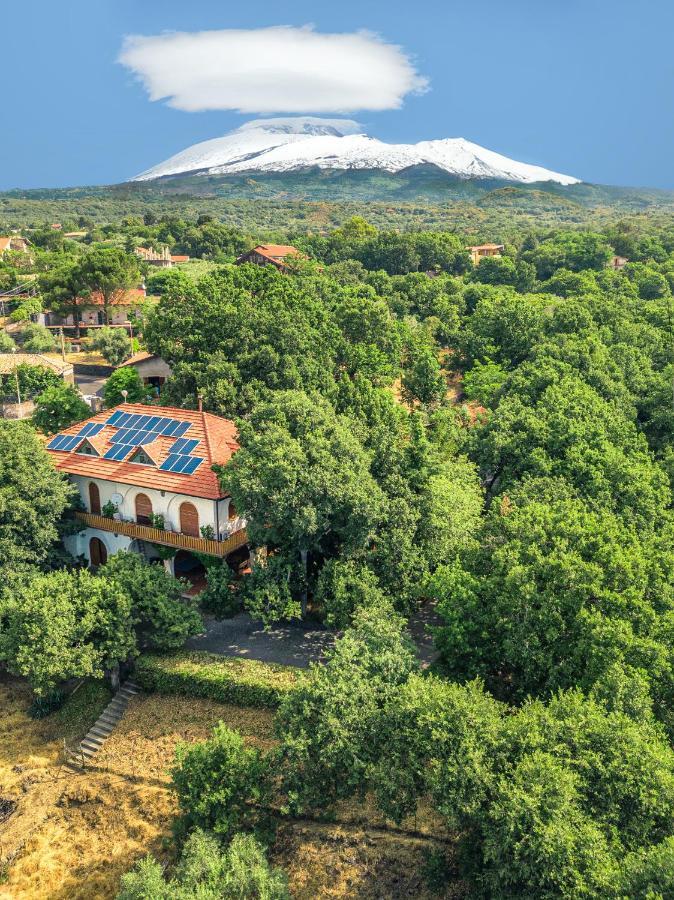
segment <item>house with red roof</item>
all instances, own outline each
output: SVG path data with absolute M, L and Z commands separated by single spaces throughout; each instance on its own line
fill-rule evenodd
M 236 265 L 241 265 L 246 263 L 250 263 L 261 266 L 272 265 L 280 271 L 288 271 L 288 259 L 294 257 L 298 257 L 302 254 L 294 247 L 289 245 L 261 244 L 238 257 L 236 261 Z
M 67 475 L 78 488 L 83 510 L 75 513 L 82 527 L 80 532 L 65 539 L 66 548 L 76 557 L 83 556 L 93 568 L 103 564 L 109 556 L 121 550 L 135 551 L 151 561 L 162 562 L 173 574 L 197 581 L 205 572 L 197 553 L 224 559 L 237 571 L 246 567 L 249 556 L 245 521 L 239 516 L 228 494 L 222 489 L 212 466 L 226 464 L 239 447 L 234 422 L 202 411 L 126 403 L 70 427 L 49 440 L 46 448 L 57 470 Z
M 104 300 L 102 293 L 94 292 L 88 297 L 82 299 L 80 318 L 80 327 L 98 326 L 107 324 L 119 326 L 128 325 L 131 317 L 141 315 L 143 305 L 146 299 L 146 287 L 141 287 L 118 291 L 109 305 L 110 315 L 110 322 L 106 323 L 105 319 Z M 50 327 L 60 326 L 74 327 L 76 324 L 74 315 L 60 316 L 49 310 L 41 316 L 42 323 Z

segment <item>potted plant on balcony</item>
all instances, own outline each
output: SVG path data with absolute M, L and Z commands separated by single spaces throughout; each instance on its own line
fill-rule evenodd
M 120 520 L 121 518 L 116 504 L 109 500 L 102 506 L 101 511 L 101 515 L 106 518 L 115 519 Z

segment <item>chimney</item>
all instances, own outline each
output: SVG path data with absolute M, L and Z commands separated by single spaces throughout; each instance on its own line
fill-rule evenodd
M 203 412 L 203 398 L 201 394 L 199 394 L 197 398 L 198 402 L 198 410 L 199 412 Z

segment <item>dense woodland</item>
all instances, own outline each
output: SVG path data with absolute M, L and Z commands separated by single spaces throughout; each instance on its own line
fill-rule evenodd
M 264 854 L 278 815 L 330 815 L 340 800 L 367 795 L 395 823 L 427 802 L 457 839 L 456 861 L 432 860 L 436 889 L 487 898 L 664 898 L 674 896 L 674 284 L 674 220 L 664 216 L 619 218 L 588 228 L 480 226 L 480 238 L 504 241 L 505 253 L 473 267 L 465 247 L 475 239 L 454 222 L 452 230 L 379 228 L 357 215 L 333 229 L 298 228 L 274 233 L 303 251 L 289 274 L 231 262 L 268 232 L 202 218 L 159 216 L 150 210 L 110 225 L 82 218 L 86 240 L 74 242 L 43 224 L 31 231 L 34 259 L 7 258 L 0 268 L 6 286 L 35 274 L 41 303 L 66 305 L 97 283 L 129 284 L 143 274 L 156 297 L 141 325 L 143 345 L 174 368 L 162 402 L 194 409 L 200 395 L 207 410 L 238 421 L 241 449 L 217 474 L 243 514 L 258 561 L 251 574 L 233 584 L 225 567 L 212 565 L 203 607 L 225 616 L 242 606 L 267 623 L 311 615 L 341 632 L 326 666 L 315 666 L 283 703 L 276 719 L 277 744 L 268 751 L 250 749 L 237 733 L 220 724 L 209 741 L 181 750 L 172 773 L 181 812 L 175 830 L 182 858 L 171 873 L 149 858 L 125 878 L 120 897 L 285 897 L 284 874 L 270 868 Z M 94 575 L 69 566 L 57 544 L 73 502 L 70 489 L 51 468 L 32 425 L 0 421 L 0 569 L 0 659 L 11 672 L 29 678 L 38 701 L 48 705 L 62 680 L 108 670 L 147 647 L 177 647 L 199 626 L 199 614 L 163 572 L 121 553 Z M 439 661 L 422 672 L 404 626 L 419 603 L 437 603 Z M 210 262 L 203 277 L 190 277 L 187 266 L 162 273 L 141 272 L 130 251 L 142 241 Z M 49 432 L 54 398 L 36 427 Z M 619 272 L 608 267 L 615 253 L 630 260 Z

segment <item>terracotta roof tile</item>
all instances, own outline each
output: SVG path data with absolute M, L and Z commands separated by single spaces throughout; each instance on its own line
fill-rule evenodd
M 102 412 L 85 421 L 64 429 L 63 434 L 77 435 L 87 422 L 105 424 L 103 430 L 89 441 L 103 454 L 113 445 L 110 439 L 118 429 L 106 423 L 116 410 L 134 414 L 165 416 L 189 423 L 192 427 L 182 436 L 200 441 L 191 454 L 203 457 L 204 461 L 192 475 L 163 471 L 152 466 L 129 462 L 108 460 L 75 452 L 48 451 L 57 469 L 66 473 L 209 499 L 226 497 L 212 468 L 213 464 L 225 464 L 239 448 L 234 422 L 206 412 L 148 405 L 127 403 Z M 171 437 L 159 436 L 156 440 L 143 447 L 159 465 L 167 458 L 176 439 Z

